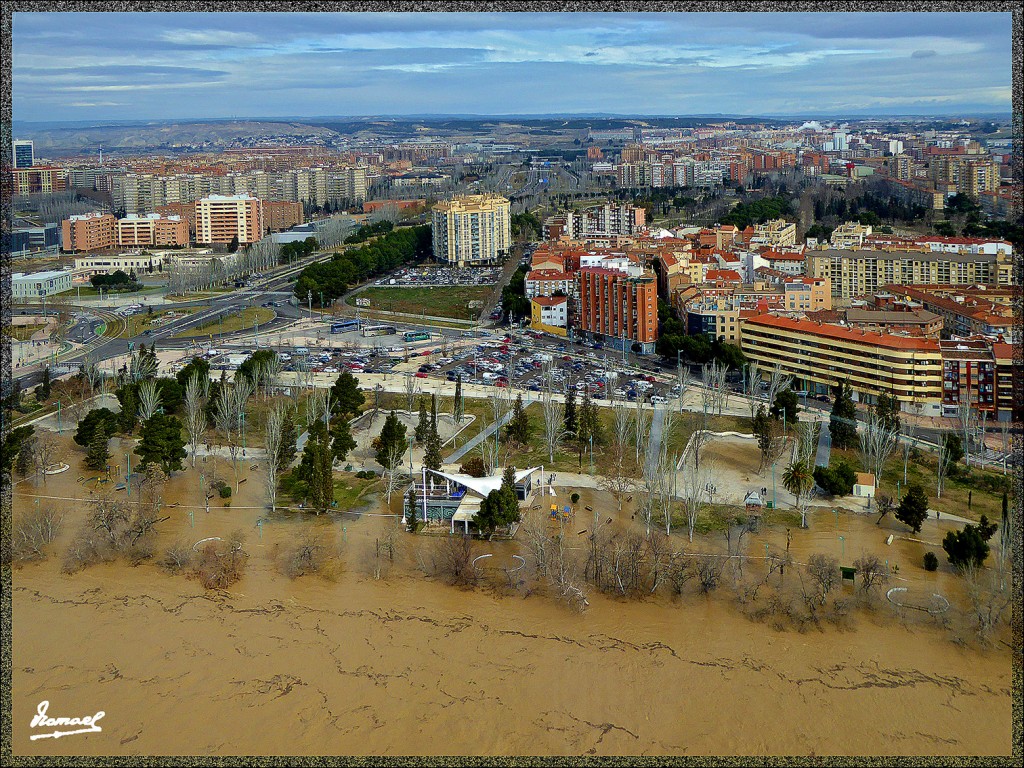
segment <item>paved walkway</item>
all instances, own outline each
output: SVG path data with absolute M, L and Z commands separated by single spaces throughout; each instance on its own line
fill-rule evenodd
M 828 467 L 830 459 L 831 438 L 828 420 L 821 422 L 819 437 L 815 462 L 815 466 Z

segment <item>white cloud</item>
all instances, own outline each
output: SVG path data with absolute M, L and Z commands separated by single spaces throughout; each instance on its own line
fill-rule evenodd
M 259 42 L 260 38 L 250 33 L 221 30 L 210 30 L 206 31 L 178 29 L 180 30 L 170 30 L 161 34 L 160 39 L 173 44 L 183 45 L 210 46 L 228 46 L 254 44 Z

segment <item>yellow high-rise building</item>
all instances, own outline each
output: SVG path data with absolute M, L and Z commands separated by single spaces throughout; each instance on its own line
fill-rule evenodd
M 495 195 L 486 194 L 457 197 L 452 200 L 438 203 L 432 211 L 433 251 L 436 260 L 461 267 L 494 264 L 502 261 L 511 245 L 510 214 L 510 203 L 508 199 Z

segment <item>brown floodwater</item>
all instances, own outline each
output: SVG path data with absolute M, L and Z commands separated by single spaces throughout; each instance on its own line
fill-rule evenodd
M 363 560 L 386 519 L 346 515 L 317 521 L 341 550 L 343 567 L 333 582 L 313 575 L 292 581 L 278 573 L 272 560 L 276 545 L 294 538 L 297 524 L 281 514 L 259 528 L 260 472 L 240 462 L 241 487 L 228 508 L 217 498 L 206 514 L 195 470 L 177 474 L 164 491 L 168 521 L 161 525 L 160 546 L 245 530 L 249 560 L 243 579 L 228 590 L 208 593 L 196 581 L 164 573 L 152 564 L 111 563 L 68 575 L 60 573 L 60 553 L 88 508 L 84 502 L 41 499 L 65 513 L 64 528 L 49 559 L 13 571 L 13 752 L 20 755 L 257 755 L 320 754 L 387 755 L 1010 754 L 1012 655 L 1001 642 L 987 650 L 954 644 L 926 619 L 901 622 L 885 607 L 857 617 L 853 630 L 779 631 L 744 618 L 724 594 L 628 602 L 591 594 L 588 611 L 580 615 L 541 595 L 502 596 L 490 591 L 459 589 L 415 574 L 413 550 L 426 540 L 402 535 L 401 567 L 379 582 L 368 575 Z M 897 540 L 887 548 L 883 538 L 899 528 L 869 517 L 827 514 L 815 518 L 811 531 L 795 531 L 791 550 L 798 559 L 815 550 L 838 553 L 836 527 L 845 537 L 845 563 L 865 549 L 899 562 L 909 590 L 953 593 L 956 577 L 940 569 L 937 579 L 916 566 L 926 544 Z M 102 732 L 32 741 L 30 722 L 44 699 L 51 717 L 82 717 L 103 710 Z M 46 486 L 17 485 L 14 492 L 82 499 L 89 497 L 74 453 L 71 471 L 48 478 Z M 751 535 L 746 551 L 786 547 L 784 530 Z M 938 522 L 918 536 L 933 543 L 942 537 Z M 32 503 L 31 496 L 14 496 L 15 515 Z M 497 561 L 517 545 L 490 545 Z M 580 506 L 600 501 L 595 491 L 585 489 Z M 221 461 L 217 473 L 231 478 L 230 462 Z

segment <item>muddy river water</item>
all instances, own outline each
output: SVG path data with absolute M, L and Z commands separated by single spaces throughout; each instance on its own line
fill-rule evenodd
M 487 591 L 460 589 L 407 572 L 374 581 L 353 554 L 378 534 L 380 519 L 335 520 L 346 564 L 333 582 L 313 575 L 292 581 L 277 573 L 268 555 L 289 532 L 286 522 L 255 531 L 257 479 L 254 475 L 228 507 L 194 511 L 194 528 L 182 507 L 169 509 L 161 545 L 246 528 L 249 561 L 243 580 L 224 592 L 207 592 L 194 580 L 166 574 L 152 564 L 105 563 L 71 575 L 61 574 L 59 552 L 85 503 L 60 500 L 66 527 L 48 560 L 16 569 L 13 576 L 13 752 L 20 755 L 289 755 L 521 755 L 1010 754 L 1011 654 L 1002 644 L 987 650 L 959 646 L 925 622 L 903 626 L 884 610 L 857 618 L 854 630 L 779 631 L 744 618 L 725 598 L 693 595 L 631 603 L 592 595 L 589 610 L 579 615 L 541 595 L 501 596 Z M 100 732 L 32 741 L 31 720 L 45 699 L 52 717 L 83 717 L 103 710 Z M 23 492 L 67 498 L 88 496 L 74 469 L 38 488 L 16 487 L 15 514 L 32 502 Z M 192 471 L 176 476 L 166 494 L 184 506 L 200 498 Z

